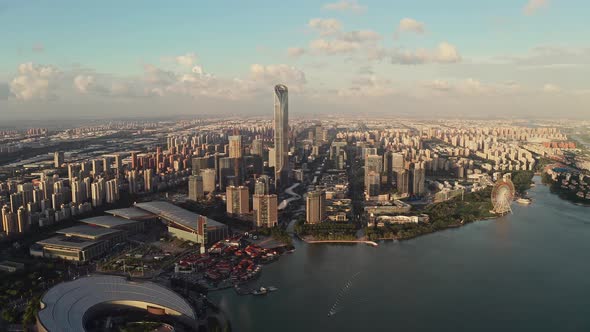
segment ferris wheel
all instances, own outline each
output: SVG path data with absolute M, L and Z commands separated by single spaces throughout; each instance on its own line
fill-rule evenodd
M 494 207 L 493 212 L 500 215 L 504 215 L 512 212 L 511 208 L 511 204 L 514 198 L 515 190 L 513 182 L 508 178 L 504 178 L 497 181 L 493 188 L 491 198 L 493 206 Z

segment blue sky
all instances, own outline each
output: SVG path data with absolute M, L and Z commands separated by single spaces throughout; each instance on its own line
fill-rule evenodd
M 588 105 L 590 53 L 587 39 L 590 29 L 586 16 L 590 8 L 589 1 L 571 0 L 426 1 L 242 1 L 16 1 L 0 0 L 0 108 L 28 112 L 61 111 L 66 115 L 82 105 L 91 110 L 100 102 L 133 113 L 149 115 L 144 106 L 159 97 L 158 104 L 176 106 L 180 113 L 193 112 L 194 107 L 230 111 L 241 104 L 244 112 L 259 112 L 267 101 L 257 101 L 273 83 L 287 82 L 296 103 L 306 107 L 300 113 L 345 110 L 354 112 L 356 107 L 369 107 L 379 112 L 390 112 L 385 106 L 394 101 L 421 114 L 436 113 L 436 108 L 445 107 L 450 111 L 464 113 L 488 104 L 489 99 L 506 98 L 502 108 L 509 108 L 512 101 L 517 112 L 551 114 L 553 108 L 566 102 L 574 114 L 581 114 Z M 543 92 L 544 102 L 529 100 Z M 351 104 L 346 97 L 363 103 Z M 481 114 L 491 110 L 485 106 Z

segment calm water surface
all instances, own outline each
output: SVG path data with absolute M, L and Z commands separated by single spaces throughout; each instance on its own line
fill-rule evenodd
M 229 316 L 235 331 L 522 331 L 590 331 L 590 208 L 574 205 L 551 194 L 546 186 L 538 185 L 529 192 L 534 201 L 532 206 L 513 205 L 514 214 L 497 220 L 481 221 L 456 229 L 441 232 L 398 243 L 384 242 L 375 248 L 364 245 L 309 245 L 300 242 L 296 243 L 297 251 L 264 268 L 259 284 L 277 286 L 280 290 L 264 297 L 238 296 L 231 290 L 210 294 L 211 298 L 217 302 Z M 329 310 L 334 307 L 336 314 L 328 318 Z M 344 287 L 352 279 L 351 287 Z

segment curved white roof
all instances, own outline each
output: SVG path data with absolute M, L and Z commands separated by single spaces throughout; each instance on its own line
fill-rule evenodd
M 39 322 L 49 331 L 71 332 L 84 331 L 84 315 L 89 309 L 98 304 L 123 301 L 154 305 L 178 312 L 193 319 L 197 319 L 195 312 L 185 299 L 168 289 L 152 282 L 145 282 L 129 281 L 125 278 L 119 276 L 97 275 L 82 278 L 72 281 L 59 284 L 50 289 L 40 301 L 46 306 L 38 313 Z

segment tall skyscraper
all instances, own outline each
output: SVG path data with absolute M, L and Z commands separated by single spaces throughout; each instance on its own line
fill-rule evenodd
M 202 176 L 198 175 L 190 175 L 189 178 L 188 182 L 189 186 L 189 190 L 188 199 L 190 200 L 197 201 L 203 198 L 204 198 L 204 193 L 203 180 Z
M 421 162 L 413 163 L 413 166 L 410 170 L 409 176 L 410 178 L 409 184 L 410 194 L 419 196 L 425 193 L 425 170 Z
M 380 176 L 382 172 L 383 166 L 382 157 L 378 155 L 374 154 L 365 156 L 364 178 L 365 188 L 366 193 L 370 196 L 375 196 L 379 195 L 380 187 Z
M 326 193 L 322 190 L 318 190 L 314 191 L 308 192 L 306 200 L 306 222 L 312 224 L 316 224 L 322 222 L 326 217 Z
M 278 200 L 277 195 L 273 195 L 255 194 L 253 197 L 253 206 L 254 222 L 257 227 L 274 227 L 278 222 Z
M 242 136 L 240 135 L 235 135 L 233 136 L 229 136 L 229 157 L 232 158 L 242 158 L 243 154 L 242 143 Z
M 226 206 L 228 214 L 237 214 L 235 215 L 247 214 L 249 211 L 249 192 L 247 187 L 241 186 L 237 187 L 233 186 L 228 186 L 226 190 Z
M 274 112 L 274 140 L 275 166 L 275 183 L 277 188 L 288 186 L 289 176 L 288 140 L 289 127 L 288 124 L 288 88 L 284 85 L 275 85 Z

